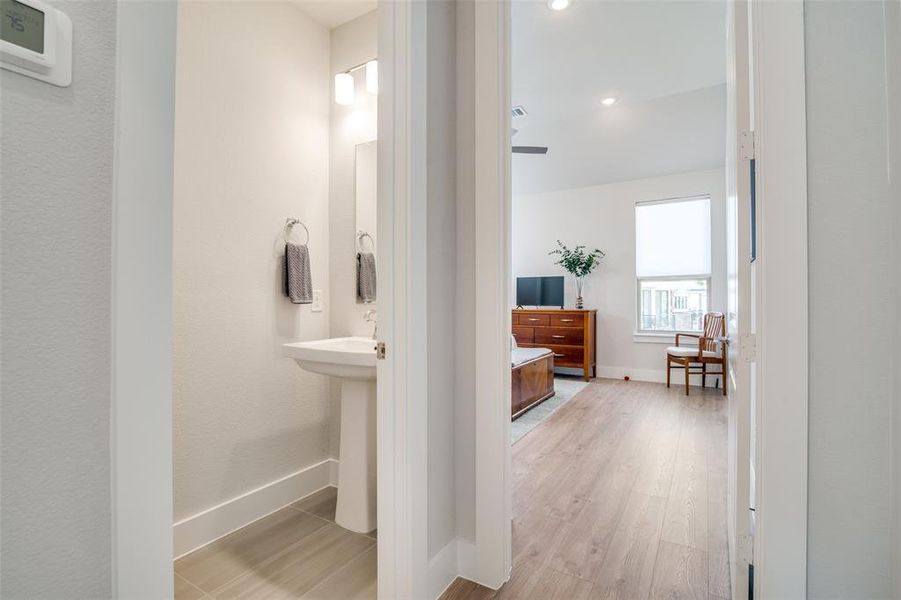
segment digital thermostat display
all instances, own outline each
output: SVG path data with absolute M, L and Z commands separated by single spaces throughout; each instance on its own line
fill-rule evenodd
M 0 0 L 0 6 L 2 6 L 2 24 L 0 24 L 0 39 L 40 54 L 44 54 L 44 24 L 45 16 L 43 12 L 15 0 Z

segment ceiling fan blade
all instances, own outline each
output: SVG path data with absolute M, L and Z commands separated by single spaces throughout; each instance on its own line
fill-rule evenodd
M 548 147 L 536 146 L 512 146 L 512 153 L 533 154 L 546 154 L 548 151 Z

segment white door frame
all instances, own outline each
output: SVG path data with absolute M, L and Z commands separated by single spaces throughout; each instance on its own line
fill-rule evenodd
M 755 597 L 763 598 L 806 598 L 807 544 L 808 414 L 808 288 L 806 111 L 804 9 L 802 0 L 771 1 L 751 0 L 753 124 L 756 133 L 757 251 L 755 303 L 757 308 L 756 415 L 756 530 L 754 536 Z
M 378 370 L 378 594 L 380 598 L 426 598 L 428 550 L 428 455 L 426 285 L 412 286 L 413 282 L 425 282 L 427 265 L 426 182 L 426 3 L 411 0 L 379 0 L 379 13 L 378 188 L 379 289 L 379 341 L 386 343 L 387 353 Z
M 175 1 L 143 2 L 119 0 L 117 8 L 116 118 L 112 234 L 111 306 L 112 310 L 112 364 L 110 432 L 111 440 L 112 595 L 116 598 L 156 600 L 173 597 L 172 554 L 173 550 L 172 465 L 172 210 L 177 6 Z
M 512 562 L 512 476 L 510 430 L 511 375 L 510 362 L 512 263 L 511 223 L 512 219 L 510 128 L 510 0 L 474 2 L 474 91 L 475 275 L 475 381 L 476 504 L 475 511 L 476 581 L 496 590 L 509 578 Z
M 112 327 L 113 347 L 111 417 L 112 591 L 116 598 L 156 600 L 173 597 L 172 482 L 172 195 L 177 7 L 175 0 L 137 2 L 118 0 L 116 157 L 112 223 Z M 379 364 L 378 448 L 379 596 L 383 598 L 425 598 L 427 533 L 427 420 L 424 369 L 424 299 L 411 282 L 424 280 L 425 216 L 425 4 L 414 0 L 381 0 L 379 6 L 379 51 L 382 94 L 379 99 L 379 185 L 378 234 L 380 241 L 380 337 L 388 346 L 387 359 Z
M 770 1 L 751 0 L 753 21 L 751 48 L 757 150 L 758 253 L 756 301 L 759 308 L 757 355 L 757 466 L 756 481 L 757 527 L 754 554 L 757 598 L 798 598 L 806 596 L 807 448 L 807 258 L 806 129 L 803 0 Z M 476 146 L 485 149 L 481 176 L 476 176 L 477 207 L 488 221 L 478 227 L 476 249 L 477 281 L 487 285 L 479 290 L 491 296 L 498 282 L 508 286 L 511 279 L 509 235 L 509 153 L 506 147 L 508 130 L 509 98 L 509 0 L 477 3 L 475 38 L 483 73 L 496 75 L 494 84 L 477 76 Z M 497 409 L 509 406 L 509 395 L 497 388 L 503 375 L 481 371 L 477 373 L 477 387 L 488 386 L 476 401 L 477 436 L 488 452 L 477 462 L 477 514 L 498 515 L 493 535 L 485 534 L 479 557 L 493 557 L 494 568 L 479 581 L 493 587 L 507 577 L 502 574 L 511 546 L 502 529 L 512 520 L 508 416 Z M 508 318 L 488 312 L 484 327 L 477 328 L 476 347 L 497 348 L 508 341 Z M 505 441 L 503 460 L 493 455 L 491 439 Z M 493 309 L 509 309 L 509 296 L 495 295 Z M 502 266 L 502 277 L 489 281 L 478 276 Z M 492 144 L 498 144 L 502 168 L 488 152 Z M 509 363 L 497 361 L 487 367 L 509 372 Z

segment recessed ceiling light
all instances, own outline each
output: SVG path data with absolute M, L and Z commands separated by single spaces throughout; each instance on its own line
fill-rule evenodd
M 617 102 L 617 98 L 615 97 L 608 97 L 601 100 L 601 104 L 608 107 L 613 105 Z
M 553 10 L 557 11 L 561 11 L 571 6 L 573 0 L 548 0 L 548 6 Z

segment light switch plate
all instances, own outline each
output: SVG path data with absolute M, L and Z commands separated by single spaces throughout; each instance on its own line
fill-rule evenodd
M 313 289 L 313 297 L 311 307 L 311 312 L 323 312 L 323 297 L 322 290 Z

